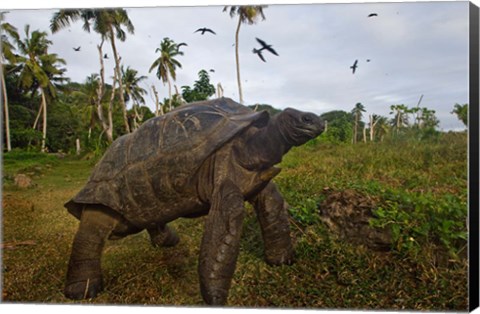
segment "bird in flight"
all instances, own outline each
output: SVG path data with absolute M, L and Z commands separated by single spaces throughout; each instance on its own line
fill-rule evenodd
M 214 72 L 216 71 L 213 69 L 208 70 L 213 73 Z
M 354 64 L 351 66 L 350 67 L 352 70 L 352 74 L 354 74 L 356 70 L 356 69 L 358 66 L 357 67 L 358 60 L 355 60 Z
M 195 31 L 194 33 L 201 31 L 201 35 L 203 35 L 206 33 L 204 32 L 209 32 L 216 35 L 216 33 L 212 30 L 208 28 L 203 27 L 205 28 L 200 28 Z
M 257 42 L 262 46 L 260 49 L 256 49 L 254 48 L 252 52 L 258 55 L 260 59 L 264 62 L 266 62 L 265 58 L 263 57 L 262 52 L 264 50 L 266 50 L 277 56 L 279 56 L 277 52 L 271 47 L 273 46 L 266 43 L 266 42 L 258 38 L 256 38 Z
M 376 13 L 372 13 L 367 16 L 369 17 L 374 17 L 379 15 Z
M 272 45 L 269 45 L 264 41 L 258 38 L 256 38 L 257 42 L 261 44 L 262 45 L 262 49 L 261 47 L 260 51 L 265 49 L 272 53 L 273 54 L 278 56 L 278 54 L 272 47 Z
M 73 47 L 73 49 L 76 51 L 80 51 L 81 47 L 81 46 L 77 47 L 78 48 Z
M 258 55 L 260 59 L 264 62 L 266 62 L 266 61 L 263 56 L 261 52 L 262 49 L 257 50 L 257 49 L 254 48 L 253 51 L 253 53 Z

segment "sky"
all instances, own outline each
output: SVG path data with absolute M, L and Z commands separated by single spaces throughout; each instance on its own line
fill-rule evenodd
M 414 108 L 422 97 L 420 106 L 435 110 L 442 130 L 461 130 L 465 127 L 452 112 L 454 105 L 468 103 L 469 43 L 468 1 L 443 2 L 323 3 L 303 4 L 291 1 L 292 4 L 270 4 L 264 10 L 266 20 L 260 20 L 254 25 L 242 24 L 239 38 L 240 70 L 245 104 L 268 104 L 281 109 L 291 107 L 320 114 L 334 110 L 351 111 L 357 102 L 363 103 L 365 110 L 363 121 L 367 122 L 370 113 L 391 117 L 390 106 L 401 103 Z M 216 1 L 209 5 L 146 7 L 130 1 L 125 8 L 135 28 L 135 34 L 128 34 L 125 42 L 116 42 L 123 64 L 148 77 L 140 86 L 150 92 L 145 97 L 146 104 L 154 111 L 155 105 L 150 86 L 155 85 L 161 99 L 168 97 L 168 88 L 148 69 L 159 55 L 155 51 L 164 37 L 168 37 L 179 43 L 184 42 L 188 45 L 181 48 L 185 55 L 177 57 L 182 66 L 177 71 L 176 87 L 193 86 L 200 70 L 207 69 L 212 85 L 222 84 L 224 96 L 239 101 L 236 73 L 234 44 L 237 19 L 229 16 Z M 61 6 L 48 7 L 31 4 L 22 9 L 9 6 L 6 21 L 16 26 L 23 37 L 23 27 L 29 23 L 31 30 L 47 31 L 53 44 L 49 51 L 66 60 L 66 76 L 76 82 L 84 82 L 87 76 L 100 71 L 97 47 L 100 41 L 99 34 L 84 32 L 80 21 L 54 34 L 49 31 L 51 17 Z M 266 62 L 262 62 L 251 50 L 260 46 L 255 38 L 259 38 L 272 45 L 279 56 L 263 51 Z M 107 83 L 111 84 L 114 60 L 104 59 Z M 195 33 L 196 29 L 205 27 L 215 30 L 216 35 Z M 104 44 L 103 51 L 112 56 L 110 45 Z M 358 67 L 353 75 L 350 67 L 358 59 Z M 102 1 L 96 1 L 96 7 L 102 6 Z M 81 50 L 77 52 L 72 49 L 79 46 Z M 373 17 L 367 17 L 371 13 L 378 13 Z

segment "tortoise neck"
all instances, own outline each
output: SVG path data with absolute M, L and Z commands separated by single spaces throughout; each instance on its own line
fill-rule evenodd
M 244 151 L 240 153 L 242 157 L 242 163 L 246 168 L 253 169 L 264 169 L 269 168 L 280 162 L 281 162 L 283 155 L 287 153 L 291 148 L 292 146 L 285 137 L 281 129 L 281 124 L 278 118 L 280 114 L 278 114 L 271 118 L 270 121 L 266 127 L 259 129 L 249 134 Z

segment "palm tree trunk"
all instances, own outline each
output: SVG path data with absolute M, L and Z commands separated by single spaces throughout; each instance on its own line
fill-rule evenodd
M 113 141 L 113 127 L 111 115 L 111 104 L 109 105 L 108 124 L 105 120 L 104 113 L 103 115 L 102 100 L 105 92 L 104 87 L 105 87 L 104 72 L 103 52 L 102 51 L 103 39 L 101 44 L 97 46 L 99 52 L 100 66 L 101 66 L 100 71 L 100 82 L 97 89 L 97 98 L 96 100 L 97 112 L 103 131 L 107 132 L 106 133 L 107 139 L 111 144 Z M 114 93 L 114 85 L 113 87 L 112 93 Z
M 163 115 L 163 108 L 159 105 L 159 101 L 158 94 L 154 85 L 151 86 L 152 90 L 155 97 L 156 110 L 155 114 L 156 116 Z
M 43 107 L 44 106 L 40 105 L 37 115 L 34 121 L 34 123 L 32 127 L 32 129 L 34 129 L 35 130 L 37 126 L 39 119 L 43 109 Z
M 2 75 L 1 79 L 3 96 L 4 96 L 4 106 L 5 126 L 5 133 L 6 139 L 7 151 L 11 151 L 10 131 L 9 122 L 9 115 L 8 100 L 6 87 L 5 78 L 2 70 Z
M 115 64 L 115 71 L 119 86 L 119 92 L 120 100 L 123 112 L 123 118 L 126 132 L 129 133 L 131 132 L 130 129 L 127 116 L 126 103 L 125 105 L 124 92 L 122 78 L 120 67 L 120 61 L 117 52 L 114 37 L 115 39 L 114 33 L 112 28 L 110 26 L 110 36 L 113 54 L 114 54 Z
M 113 104 L 115 93 L 115 85 L 117 80 L 114 77 L 112 84 L 112 88 L 111 95 L 108 108 L 108 127 L 106 130 L 107 137 L 111 143 L 112 142 L 113 142 Z
M 236 31 L 235 38 L 235 49 L 236 63 L 237 77 L 237 81 L 239 92 L 239 100 L 240 104 L 244 104 L 243 98 L 243 94 L 242 90 L 240 74 L 239 55 L 239 34 L 241 23 L 241 18 L 239 15 L 239 19 Z
M 41 148 L 41 152 L 45 152 L 46 150 L 45 151 L 47 128 L 47 104 L 45 96 L 45 93 L 42 87 L 41 90 L 42 101 L 43 113 L 43 119 L 42 124 L 43 122 L 42 131 L 42 137 Z
M 172 99 L 171 86 L 170 77 L 167 72 L 168 92 L 169 90 L 169 111 L 173 110 L 172 109 Z

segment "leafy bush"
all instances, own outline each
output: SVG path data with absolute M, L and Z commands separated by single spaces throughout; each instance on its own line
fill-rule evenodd
M 436 242 L 443 245 L 452 257 L 457 257 L 460 249 L 467 239 L 467 233 L 466 220 L 468 207 L 466 201 L 457 196 L 450 194 L 446 194 L 439 197 L 429 193 L 424 194 L 420 193 L 403 193 L 390 190 L 385 192 L 383 205 L 375 210 L 376 217 L 370 221 L 372 227 L 390 227 L 391 229 L 394 248 L 400 252 L 417 254 L 424 244 L 430 241 Z

